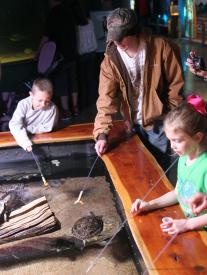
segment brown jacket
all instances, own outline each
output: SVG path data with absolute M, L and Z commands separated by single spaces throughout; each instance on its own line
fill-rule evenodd
M 161 119 L 164 114 L 172 108 L 180 104 L 182 100 L 181 94 L 184 83 L 180 54 L 178 46 L 163 38 L 148 36 L 150 37 L 145 37 L 146 45 L 146 59 L 144 69 L 144 88 L 142 104 L 142 124 L 145 129 L 149 129 L 152 128 L 154 122 Z M 113 125 L 113 117 L 119 110 L 119 106 L 125 120 L 132 126 L 132 120 L 130 103 L 128 95 L 132 87 L 131 81 L 126 68 L 113 42 L 111 42 L 107 47 L 104 59 L 101 65 L 99 84 L 99 97 L 97 101 L 97 108 L 98 112 L 95 120 L 94 129 L 94 134 L 95 140 L 101 134 L 109 135 L 108 134 Z

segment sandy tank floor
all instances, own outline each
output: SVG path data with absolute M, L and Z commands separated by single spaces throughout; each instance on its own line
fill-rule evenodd
M 110 223 L 112 228 L 111 235 L 119 228 L 121 222 L 116 210 L 112 194 L 110 190 L 109 186 L 104 177 L 96 177 L 94 178 L 71 178 L 49 181 L 50 187 L 46 189 L 41 182 L 34 182 L 27 184 L 20 184 L 2 185 L 0 188 L 0 193 L 11 190 L 16 193 L 17 197 L 16 203 L 24 204 L 38 197 L 45 195 L 47 199 L 51 209 L 61 224 L 61 229 L 51 233 L 8 243 L 0 245 L 0 274 L 5 275 L 34 275 L 39 274 L 66 275 L 80 275 L 84 274 L 105 275 L 129 275 L 138 274 L 133 261 L 127 238 L 123 230 L 118 234 L 111 245 L 106 248 L 104 252 L 91 270 L 87 274 L 86 272 L 90 265 L 95 261 L 97 256 L 104 247 L 85 247 L 82 251 L 71 246 L 67 240 L 70 239 L 72 226 L 77 220 L 93 211 L 97 215 L 103 216 L 104 222 Z M 85 190 L 82 197 L 83 204 L 74 204 L 74 203 L 83 187 L 85 185 Z

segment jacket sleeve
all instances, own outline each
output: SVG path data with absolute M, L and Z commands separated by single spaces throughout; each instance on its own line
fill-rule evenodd
M 99 96 L 97 102 L 97 114 L 95 119 L 94 128 L 93 134 L 95 139 L 101 134 L 105 134 L 106 136 L 110 133 L 109 132 L 113 125 L 113 116 L 118 110 L 118 96 L 117 91 L 118 87 L 118 83 L 114 76 L 114 66 L 115 66 L 110 60 L 108 56 L 105 56 L 105 57 L 101 65 L 99 81 Z
M 168 91 L 166 91 L 168 95 L 168 104 L 169 104 L 168 108 L 171 109 L 177 106 L 182 102 L 183 98 L 182 94 L 183 90 L 184 82 L 184 78 L 181 60 L 180 54 L 180 50 L 178 46 L 172 42 L 166 41 L 166 43 L 164 49 L 164 64 L 165 76 L 168 83 Z
M 24 121 L 25 113 L 26 111 L 23 105 L 20 100 L 20 102 L 18 104 L 16 109 L 9 123 L 9 128 L 11 133 L 15 139 L 18 145 L 24 149 L 25 151 L 27 147 L 32 145 L 32 143 L 27 134 L 27 131 L 24 124 L 25 124 Z

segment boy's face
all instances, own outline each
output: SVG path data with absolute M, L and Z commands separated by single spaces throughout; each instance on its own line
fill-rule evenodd
M 37 87 L 33 87 L 31 93 L 30 91 L 30 95 L 32 99 L 32 105 L 34 110 L 44 110 L 48 108 L 50 106 L 51 102 L 51 96 L 48 92 L 44 91 L 40 91 Z

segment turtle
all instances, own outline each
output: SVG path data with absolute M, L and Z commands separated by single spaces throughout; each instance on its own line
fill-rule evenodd
M 109 217 L 105 217 L 96 215 L 91 211 L 86 215 L 78 219 L 73 225 L 70 229 L 70 233 L 69 234 L 73 239 L 73 240 L 75 247 L 82 250 L 87 247 L 94 246 L 105 246 L 107 242 L 115 233 L 120 226 L 120 221 L 115 219 L 114 218 L 113 216 Z
M 73 236 L 80 240 L 84 240 L 92 238 L 95 236 L 96 236 L 102 232 L 103 228 L 103 221 L 102 216 L 97 216 L 91 211 L 90 210 L 90 215 L 82 217 L 76 221 L 72 228 L 72 232 Z
M 90 215 L 84 216 L 78 219 L 74 224 L 70 230 L 70 235 L 65 238 L 59 238 L 56 242 L 56 248 L 57 252 L 74 249 L 74 248 L 82 250 L 86 247 L 96 245 L 102 246 L 106 244 L 106 240 L 110 238 L 107 233 L 106 235 L 102 236 L 104 226 L 104 222 L 103 221 L 102 216 L 97 216 L 91 211 L 90 210 Z M 110 233 L 110 230 L 106 230 L 109 231 Z

